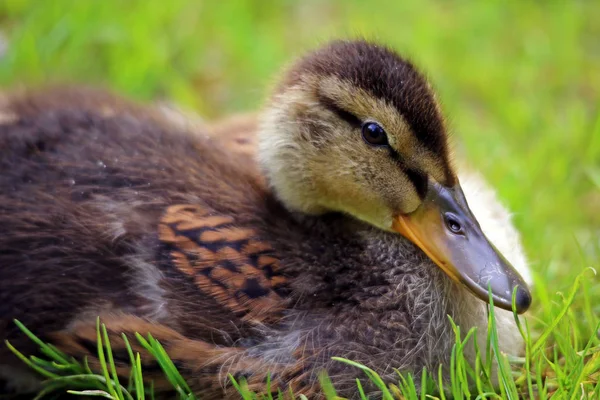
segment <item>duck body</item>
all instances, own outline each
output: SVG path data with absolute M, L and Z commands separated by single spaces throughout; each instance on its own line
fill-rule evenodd
M 2 144 L 1 209 L 0 220 L 4 233 L 0 238 L 2 268 L 0 272 L 1 338 L 30 348 L 12 321 L 16 318 L 42 337 L 65 330 L 86 320 L 93 325 L 96 315 L 129 314 L 174 328 L 187 337 L 216 345 L 235 347 L 240 344 L 256 357 L 265 361 L 265 374 L 270 363 L 296 363 L 296 352 L 302 352 L 307 364 L 327 366 L 332 355 L 342 354 L 375 367 L 388 364 L 397 368 L 420 359 L 428 365 L 444 352 L 423 341 L 426 331 L 446 326 L 445 315 L 449 310 L 430 306 L 446 290 L 443 279 L 431 281 L 429 274 L 440 275 L 419 252 L 410 251 L 410 244 L 374 229 L 340 215 L 299 219 L 284 210 L 262 185 L 209 138 L 182 132 L 171 132 L 148 117 L 81 109 L 80 103 L 59 103 L 37 109 L 34 96 L 20 99 L 33 109 L 9 109 L 4 112 L 19 116 L 17 121 L 0 125 Z M 255 240 L 257 249 L 231 265 L 219 265 L 218 255 L 208 267 L 190 261 L 192 272 L 179 263 L 174 253 L 186 248 L 187 239 L 195 243 L 187 249 L 188 256 L 228 248 L 243 254 L 246 246 Z M 223 232 L 223 241 L 202 241 L 202 232 Z M 218 285 L 226 280 L 216 270 L 230 271 L 231 289 Z M 254 273 L 256 277 L 248 287 L 233 281 L 236 276 L 247 282 Z M 397 296 L 395 292 L 420 293 L 418 297 Z M 227 291 L 226 299 L 213 294 L 217 288 Z M 277 257 L 261 266 L 258 257 Z M 196 228 L 177 229 L 187 221 Z M 54 92 L 56 99 L 74 96 Z M 202 230 L 202 223 L 220 223 Z M 158 227 L 174 230 L 173 234 L 159 231 Z M 239 256 L 222 256 L 223 262 Z M 5 348 L 1 360 L 10 358 Z M 379 362 L 370 359 L 378 352 Z
M 452 280 L 408 239 L 340 212 L 304 213 L 286 207 L 248 156 L 231 151 L 217 136 L 186 130 L 156 112 L 102 92 L 78 88 L 5 95 L 0 110 L 0 278 L 0 337 L 28 355 L 37 351 L 12 322 L 16 318 L 36 334 L 76 357 L 88 356 L 95 366 L 96 317 L 106 323 L 121 373 L 127 377 L 128 358 L 120 334 L 150 333 L 161 342 L 194 391 L 205 398 L 237 397 L 226 376 L 246 377 L 253 389 L 264 392 L 265 374 L 272 373 L 274 386 L 317 397 L 319 372 L 326 369 L 342 395 L 353 395 L 357 370 L 331 359 L 334 355 L 363 363 L 391 382 L 397 381 L 396 369 L 415 373 L 447 363 L 454 338 L 448 314 L 466 328 L 486 325 L 486 306 L 460 284 Z M 11 388 L 21 389 L 32 380 L 17 366 L 21 363 L 5 348 L 0 349 L 0 374 Z M 170 389 L 155 361 L 144 356 L 146 378 L 155 379 L 157 391 Z M 508 321 L 507 334 L 501 336 L 501 348 L 511 352 L 522 342 Z

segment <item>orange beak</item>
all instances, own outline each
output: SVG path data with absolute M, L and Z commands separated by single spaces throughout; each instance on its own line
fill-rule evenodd
M 487 239 L 469 208 L 459 185 L 449 189 L 435 182 L 430 182 L 427 194 L 422 204 L 412 213 L 395 217 L 393 223 L 393 229 L 407 238 L 417 246 L 452 279 L 463 284 L 475 295 L 485 302 L 489 302 L 489 290 L 491 290 L 494 305 L 503 309 L 512 310 L 512 294 L 516 287 L 516 311 L 521 314 L 528 309 L 532 300 L 528 287 L 516 270 Z

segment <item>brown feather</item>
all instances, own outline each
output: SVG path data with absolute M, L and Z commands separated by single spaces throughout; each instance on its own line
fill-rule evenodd
M 415 372 L 447 362 L 453 335 L 446 315 L 457 315 L 463 293 L 408 241 L 336 212 L 318 216 L 299 215 L 287 210 L 268 188 L 253 159 L 254 143 L 238 123 L 213 127 L 213 135 L 185 129 L 151 107 L 140 106 L 101 91 L 74 88 L 4 95 L 0 105 L 0 241 L 0 336 L 27 354 L 37 351 L 11 322 L 15 317 L 43 339 L 51 341 L 74 356 L 93 356 L 96 318 L 99 314 L 109 329 L 118 353 L 124 350 L 119 335 L 124 331 L 133 343 L 133 332 L 150 333 L 159 339 L 196 392 L 204 398 L 235 396 L 226 374 L 247 377 L 253 389 L 265 391 L 265 374 L 272 371 L 274 387 L 285 390 L 289 385 L 310 397 L 316 397 L 318 375 L 323 369 L 329 370 L 342 396 L 354 393 L 357 370 L 331 360 L 332 356 L 347 357 L 377 370 L 387 382 L 397 380 L 395 368 Z M 144 356 L 149 378 L 159 381 L 158 389 L 169 389 L 150 357 Z M 20 362 L 4 348 L 0 350 L 0 365 L 16 365 Z M 120 372 L 126 376 L 125 359 Z

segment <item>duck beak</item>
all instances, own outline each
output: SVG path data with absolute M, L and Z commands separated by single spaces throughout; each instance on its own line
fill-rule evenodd
M 430 181 L 425 199 L 421 205 L 412 213 L 395 217 L 393 223 L 393 229 L 406 237 L 425 252 L 450 278 L 465 285 L 474 295 L 486 302 L 490 301 L 488 290 L 491 290 L 494 305 L 503 309 L 512 310 L 512 292 L 516 287 L 516 311 L 520 314 L 528 309 L 532 300 L 529 290 L 523 279 L 514 268 L 488 240 L 469 208 L 461 188 L 458 184 L 451 189 Z

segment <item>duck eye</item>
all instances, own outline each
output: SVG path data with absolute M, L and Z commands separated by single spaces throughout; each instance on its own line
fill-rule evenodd
M 388 145 L 388 139 L 386 134 L 383 128 L 379 124 L 372 122 L 365 122 L 362 127 L 362 134 L 363 138 L 368 144 L 373 145 L 380 146 L 384 146 Z
M 445 219 L 446 223 L 447 226 L 450 231 L 456 234 L 461 234 L 462 232 L 462 228 L 460 224 L 454 216 L 450 215 L 446 215 Z

